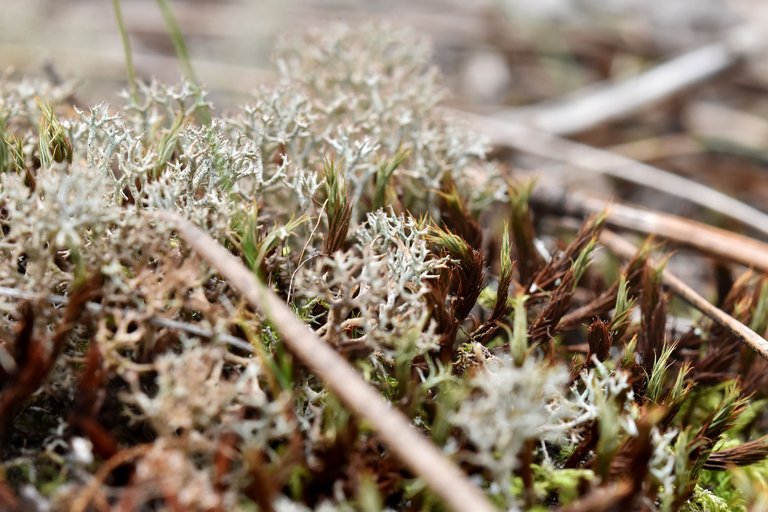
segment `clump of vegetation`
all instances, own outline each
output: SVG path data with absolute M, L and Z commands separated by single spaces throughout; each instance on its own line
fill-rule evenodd
M 173 210 L 209 233 L 282 298 L 315 333 L 351 363 L 379 393 L 456 462 L 495 504 L 504 509 L 744 510 L 763 506 L 768 442 L 764 412 L 766 363 L 720 326 L 701 319 L 692 329 L 677 333 L 667 322 L 672 307 L 648 245 L 616 272 L 607 254 L 595 259 L 604 218 L 590 218 L 576 235 L 557 238 L 533 217 L 530 184 L 513 182 L 484 158 L 484 143 L 438 108 L 442 92 L 426 43 L 400 28 L 369 26 L 354 30 L 339 25 L 280 44 L 276 57 L 279 81 L 256 92 L 251 104 L 218 116 L 197 84 L 138 83 L 121 108 L 101 104 L 82 112 L 70 106 L 71 90 L 36 82 L 0 80 L 0 450 L 0 508 L 11 510 L 440 510 L 440 501 L 378 439 L 370 425 L 357 419 L 285 347 L 280 330 L 265 313 L 252 307 L 154 212 Z M 747 274 L 729 286 L 720 307 L 757 331 L 765 333 L 768 287 L 764 278 Z

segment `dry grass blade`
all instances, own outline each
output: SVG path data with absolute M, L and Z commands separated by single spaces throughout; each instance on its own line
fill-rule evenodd
M 662 159 L 700 154 L 705 150 L 705 146 L 699 141 L 687 133 L 670 133 L 616 144 L 609 146 L 605 149 L 637 161 L 645 162 Z
M 542 207 L 555 213 L 563 213 L 569 215 L 585 216 L 606 212 L 606 223 L 612 226 L 652 235 L 692 248 L 721 260 L 736 262 L 768 274 L 768 244 L 742 235 L 677 216 L 589 197 L 563 188 L 549 187 L 539 187 L 533 192 L 532 201 L 533 207 Z
M 314 334 L 290 309 L 278 296 L 261 284 L 241 262 L 222 247 L 211 237 L 187 220 L 171 212 L 159 212 L 158 218 L 172 224 L 181 237 L 254 306 L 264 311 L 282 334 L 285 344 L 310 370 L 321 378 L 349 409 L 372 425 L 382 440 L 407 467 L 424 480 L 434 493 L 443 499 L 450 508 L 456 510 L 491 511 L 495 509 L 453 462 L 448 459 L 431 443 L 418 433 L 406 417 L 383 400 L 338 353 Z
M 707 186 L 653 166 L 639 162 L 605 150 L 565 139 L 552 134 L 519 124 L 464 112 L 456 112 L 456 116 L 462 116 L 471 123 L 473 128 L 487 136 L 493 144 L 503 147 L 507 147 L 549 159 L 553 159 L 578 168 L 611 176 L 624 181 L 631 182 L 698 205 L 741 223 L 768 236 L 768 214 Z
M 750 328 L 726 313 L 709 302 L 672 273 L 665 269 L 662 273 L 662 282 L 683 299 L 720 325 L 729 330 L 763 358 L 768 360 L 768 342 Z M 632 258 L 638 250 L 633 244 L 622 237 L 608 231 L 603 231 L 600 237 L 600 242 L 615 254 L 623 258 Z

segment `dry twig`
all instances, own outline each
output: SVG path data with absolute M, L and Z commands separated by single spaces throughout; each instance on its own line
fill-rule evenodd
M 565 189 L 545 186 L 533 190 L 532 203 L 557 213 L 585 217 L 606 211 L 606 223 L 614 227 L 629 229 L 637 232 L 654 235 L 697 250 L 721 260 L 736 262 L 768 274 L 768 244 L 742 235 L 670 214 L 609 202 Z
M 406 466 L 425 481 L 433 491 L 452 509 L 490 512 L 494 509 L 477 487 L 470 483 L 460 469 L 417 431 L 403 414 L 390 406 L 343 358 L 296 317 L 287 305 L 272 291 L 259 282 L 254 275 L 235 257 L 218 244 L 214 239 L 187 220 L 172 212 L 158 212 L 158 218 L 172 224 L 181 237 L 255 307 L 267 314 L 283 336 L 284 343 L 312 372 L 319 376 L 350 410 L 370 423 L 384 442 Z
M 747 326 L 713 305 L 668 270 L 664 269 L 662 275 L 663 282 L 684 300 L 724 328 L 729 330 L 762 357 L 768 361 L 768 342 Z M 600 242 L 612 252 L 625 259 L 631 258 L 638 250 L 633 244 L 617 234 L 604 230 L 599 237 Z
M 746 55 L 762 47 L 764 43 L 754 27 L 746 25 L 732 30 L 720 41 L 692 50 L 662 63 L 638 75 L 625 79 L 615 80 L 590 86 L 561 98 L 536 105 L 514 109 L 507 109 L 496 114 L 498 118 L 523 124 L 558 135 L 569 135 L 585 131 L 601 124 L 631 115 L 645 107 L 681 93 L 692 86 L 706 81 L 732 67 Z
M 768 214 L 707 186 L 675 174 L 622 156 L 608 151 L 568 140 L 555 135 L 522 125 L 489 117 L 461 112 L 456 112 L 471 123 L 474 128 L 488 137 L 491 143 L 503 147 L 507 147 L 545 158 L 552 159 L 587 170 L 611 176 L 621 180 L 631 182 L 698 205 L 737 221 L 768 236 Z

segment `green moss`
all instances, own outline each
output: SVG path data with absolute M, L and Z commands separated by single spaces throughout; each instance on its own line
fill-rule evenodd
M 727 510 L 741 511 L 745 510 L 744 501 L 744 496 L 735 485 L 730 471 L 719 471 L 703 470 L 700 475 L 697 489 L 708 491 L 713 496 L 728 504 L 732 508 Z M 695 510 L 706 510 L 704 509 L 692 509 Z
M 556 499 L 560 505 L 568 505 L 578 498 L 588 483 L 594 480 L 595 476 L 593 470 L 583 469 L 557 469 L 543 465 L 534 464 L 532 466 L 535 484 L 534 488 L 538 497 L 543 500 L 549 502 L 550 498 Z
M 732 508 L 731 504 L 722 498 L 716 495 L 710 491 L 697 485 L 694 490 L 693 495 L 689 501 L 682 506 L 681 511 L 684 512 L 734 512 L 743 510 L 743 508 Z

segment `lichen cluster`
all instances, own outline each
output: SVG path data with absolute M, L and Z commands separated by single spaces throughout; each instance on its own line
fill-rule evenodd
M 368 425 L 355 419 L 283 345 L 280 331 L 263 312 L 253 309 L 154 214 L 158 210 L 174 210 L 207 231 L 280 295 L 317 334 L 356 367 L 367 381 L 456 462 L 504 510 L 542 510 L 571 504 L 578 511 L 602 504 L 656 510 L 726 510 L 765 506 L 765 364 L 726 331 L 704 320 L 682 333 L 667 325 L 667 298 L 646 246 L 617 272 L 596 242 L 603 218 L 593 218 L 565 242 L 539 223 L 530 205 L 531 185 L 515 182 L 484 158 L 483 142 L 439 108 L 443 92 L 425 41 L 392 26 L 329 27 L 280 43 L 275 59 L 278 79 L 256 91 L 250 105 L 219 115 L 196 84 L 140 84 L 124 105 L 77 109 L 72 90 L 40 82 L 0 80 L 0 508 L 23 510 L 440 510 L 439 501 L 393 457 Z M 747 274 L 729 286 L 720 306 L 761 333 L 767 329 L 768 284 Z

